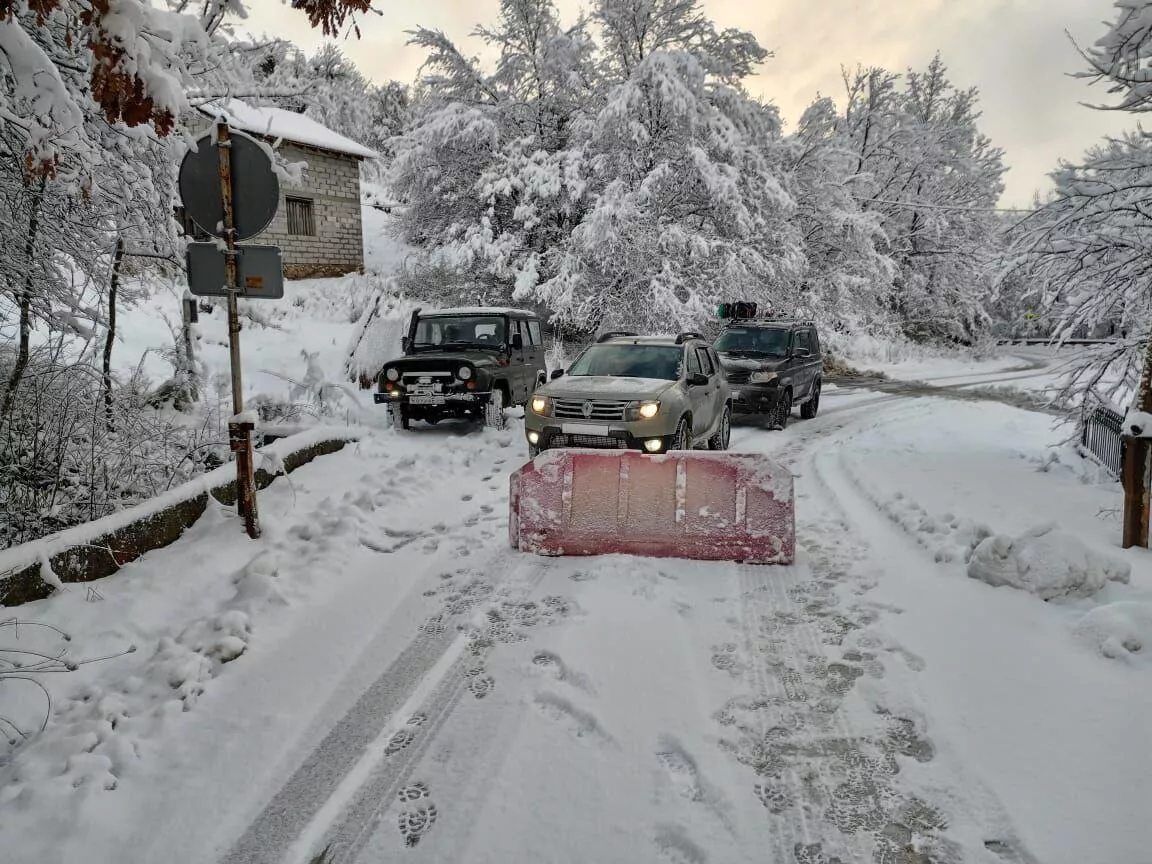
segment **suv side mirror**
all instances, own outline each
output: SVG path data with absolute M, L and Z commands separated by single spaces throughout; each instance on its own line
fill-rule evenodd
M 523 336 L 519 333 L 514 333 L 510 343 L 512 350 L 519 351 L 523 350 Z
M 805 359 L 811 357 L 811 353 L 808 349 L 802 348 L 794 348 L 792 352 L 792 357 L 799 359 Z
M 696 373 L 698 374 L 690 375 L 687 383 L 691 387 L 707 386 L 711 381 L 707 375 L 700 373 Z
M 564 369 L 556 369 L 551 372 L 550 376 L 550 380 L 555 380 L 563 376 L 565 373 Z

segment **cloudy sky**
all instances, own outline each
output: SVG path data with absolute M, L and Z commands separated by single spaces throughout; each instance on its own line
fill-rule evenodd
M 1065 31 L 1086 45 L 1103 33 L 1103 21 L 1112 17 L 1111 0 L 745 0 L 702 0 L 702 6 L 720 26 L 750 30 L 774 55 L 747 85 L 753 93 L 775 102 L 790 125 L 817 93 L 838 98 L 842 91 L 840 66 L 879 65 L 896 71 L 923 66 L 939 49 L 957 86 L 978 86 L 983 110 L 982 130 L 1004 149 L 1009 167 L 1003 206 L 1027 206 L 1036 190 L 1049 188 L 1046 175 L 1061 157 L 1074 159 L 1099 138 L 1136 125 L 1131 116 L 1094 110 L 1080 104 L 1107 101 L 1103 88 L 1068 76 L 1083 66 Z M 405 45 L 405 31 L 420 25 L 444 30 L 469 55 L 483 55 L 481 43 L 468 35 L 475 24 L 494 22 L 499 0 L 375 0 L 382 16 L 370 15 L 362 23 L 362 39 L 341 39 L 339 44 L 370 78 L 412 81 L 423 58 L 421 52 Z M 246 30 L 288 38 L 310 51 L 321 43 L 303 16 L 268 0 L 255 0 Z M 581 0 L 558 0 L 566 21 L 574 19 Z

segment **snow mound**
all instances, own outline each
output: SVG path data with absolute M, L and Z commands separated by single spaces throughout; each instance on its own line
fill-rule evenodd
M 1124 601 L 1101 606 L 1085 614 L 1076 625 L 1074 631 L 1077 638 L 1094 648 L 1106 658 L 1130 662 L 1140 659 L 1152 662 L 1152 602 Z
M 996 587 L 1007 586 L 1027 591 L 1047 600 L 1065 597 L 1090 597 L 1111 581 L 1129 583 L 1130 565 L 1099 554 L 1089 549 L 1075 537 L 1058 530 L 1056 525 L 1050 523 L 1034 528 L 1017 538 L 999 535 L 985 539 L 974 551 L 968 565 L 968 576 Z

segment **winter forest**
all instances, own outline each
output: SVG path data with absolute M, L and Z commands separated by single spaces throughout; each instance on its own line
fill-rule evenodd
M 720 301 L 736 298 L 812 317 L 828 332 L 972 347 L 999 335 L 1075 336 L 1106 328 L 1124 338 L 1084 362 L 1067 395 L 1108 397 L 1138 376 L 1152 315 L 1152 282 L 1145 262 L 1152 249 L 1152 142 L 1140 128 L 1053 167 L 1054 189 L 1026 212 L 999 210 L 1006 155 L 981 132 L 979 93 L 951 77 L 944 56 L 917 70 L 844 67 L 841 92 L 815 95 L 806 111 L 786 124 L 772 103 L 749 94 L 742 82 L 772 56 L 748 33 L 718 27 L 694 0 L 595 0 L 579 20 L 563 20 L 550 0 L 503 0 L 496 20 L 478 21 L 467 45 L 425 28 L 409 34 L 427 57 L 416 82 L 370 81 L 331 42 L 311 57 L 283 39 L 240 39 L 241 3 L 218 0 L 89 4 L 73 0 L 5 4 L 0 32 L 0 232 L 0 548 L 131 506 L 221 462 L 224 415 L 186 350 L 179 320 L 171 320 L 168 381 L 119 371 L 117 316 L 155 292 L 184 293 L 183 236 L 175 217 L 177 167 L 191 141 L 188 122 L 196 110 L 228 96 L 300 112 L 382 155 L 362 167 L 367 188 L 388 204 L 394 238 L 418 251 L 377 290 L 432 303 L 515 304 L 541 309 L 559 337 L 577 342 L 609 327 L 664 332 L 702 327 Z M 1152 107 L 1146 68 L 1152 49 L 1152 2 L 1128 2 L 1071 71 L 1098 83 L 1101 108 L 1141 114 Z M 289 10 L 333 38 L 357 30 L 368 0 L 298 0 Z M 479 42 L 500 58 L 489 66 L 470 59 Z

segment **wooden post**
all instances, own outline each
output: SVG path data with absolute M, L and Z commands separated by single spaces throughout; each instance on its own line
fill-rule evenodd
M 1149 548 L 1149 480 L 1150 456 L 1152 452 L 1148 439 L 1132 437 L 1127 439 L 1124 456 L 1123 469 L 1124 507 L 1122 548 L 1140 547 Z
M 219 122 L 217 128 L 220 185 L 223 210 L 223 226 L 226 245 L 225 258 L 232 399 L 235 418 L 229 424 L 229 441 L 236 455 L 237 475 L 237 508 L 244 519 L 245 529 L 249 537 L 255 539 L 261 535 L 253 473 L 252 425 L 240 422 L 239 417 L 244 411 L 239 337 L 237 256 L 235 240 L 230 131 L 227 123 Z

